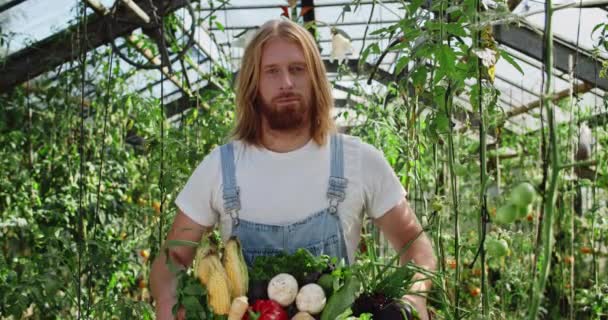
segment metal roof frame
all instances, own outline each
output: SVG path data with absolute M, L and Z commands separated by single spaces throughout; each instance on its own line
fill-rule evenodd
M 568 73 L 570 69 L 569 64 L 569 56 L 575 56 L 579 58 L 574 68 L 574 76 L 585 81 L 595 85 L 605 91 L 608 91 L 608 79 L 599 78 L 597 64 L 601 64 L 601 60 L 593 58 L 591 54 L 584 50 L 580 49 L 556 36 L 553 43 L 555 67 L 564 73 Z M 542 61 L 543 40 L 541 35 L 537 34 L 529 25 L 522 24 L 518 27 L 512 27 L 499 25 L 494 27 L 494 34 L 497 41 L 502 44 L 515 49 L 537 60 Z
M 0 71 L 7 76 L 0 78 L 0 92 L 5 92 L 17 84 L 42 73 L 78 56 L 80 50 L 77 46 L 70 50 L 66 49 L 72 46 L 73 40 L 66 36 L 74 32 L 74 28 L 69 28 L 18 52 L 8 56 L 4 66 Z M 564 77 L 568 72 L 568 57 L 573 55 L 578 57 L 574 72 L 575 77 L 589 84 L 595 85 L 604 91 L 608 91 L 608 79 L 602 79 L 597 76 L 597 65 L 604 60 L 595 57 L 590 53 L 556 36 L 555 43 L 556 69 L 564 73 L 555 72 L 555 76 L 567 81 Z M 524 23 L 519 26 L 506 26 L 498 25 L 494 27 L 494 34 L 497 42 L 533 60 L 542 61 L 542 35 L 535 32 L 534 28 Z M 88 18 L 89 43 L 86 50 L 93 49 L 110 41 L 101 28 L 103 20 L 98 16 L 93 15 Z M 315 22 L 315 9 L 322 8 L 352 5 L 351 1 L 324 3 L 315 5 L 313 0 L 303 0 L 299 7 L 314 7 L 304 17 L 305 22 Z M 246 5 L 242 6 L 223 6 L 219 9 L 201 6 L 200 11 L 246 10 L 278 8 L 279 5 Z M 336 24 L 337 27 L 344 26 L 379 25 L 394 24 L 399 20 L 388 20 L 382 21 L 346 21 Z M 539 95 L 536 91 L 517 84 L 506 77 L 497 74 L 497 78 L 511 86 L 532 95 Z M 359 62 L 355 59 L 348 59 L 347 66 L 355 72 L 369 71 L 371 66 L 366 62 L 364 70 L 359 70 Z M 378 68 L 379 81 L 385 84 L 396 77 L 382 68 Z M 0 6 L 0 13 L 26 1 L 24 0 L 13 0 Z M 184 4 L 185 0 L 153 0 L 157 2 L 162 2 L 178 8 Z M 384 39 L 379 37 L 356 37 L 352 41 L 375 41 Z M 256 26 L 235 26 L 227 25 L 222 30 L 242 30 Z M 126 26 L 119 26 L 116 33 L 125 35 L 134 30 Z M 330 64 L 326 61 L 327 72 L 335 72 L 338 64 Z M 209 35 L 211 39 L 215 39 L 213 32 L 221 29 L 211 26 Z M 521 61 L 537 69 L 535 63 L 517 57 Z M 143 9 L 148 1 L 135 0 Z M 195 48 L 208 55 L 204 48 L 199 43 Z M 371 5 L 374 1 L 361 1 L 359 5 Z M 220 51 L 230 43 L 217 44 Z M 402 3 L 398 1 L 384 1 L 385 4 Z M 324 25 L 318 25 L 317 30 L 328 27 Z M 322 39 L 320 43 L 329 43 L 329 39 Z M 125 18 L 129 18 L 129 12 L 125 12 Z M 150 85 L 154 86 L 160 82 L 157 81 Z M 511 104 L 503 99 L 502 103 Z M 185 72 L 192 69 L 187 66 Z M 608 11 L 607 7 L 601 9 Z M 591 93 L 597 95 L 596 91 Z

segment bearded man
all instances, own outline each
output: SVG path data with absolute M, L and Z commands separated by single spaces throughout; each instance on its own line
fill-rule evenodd
M 362 220 L 369 216 L 397 250 L 413 242 L 401 258 L 402 263 L 413 260 L 418 266 L 434 271 L 436 262 L 430 242 L 424 234 L 417 237 L 423 230 L 408 204 L 403 186 L 381 152 L 357 138 L 337 133 L 331 114 L 333 100 L 324 65 L 314 40 L 306 29 L 288 20 L 274 20 L 263 24 L 246 48 L 237 80 L 236 122 L 230 142 L 214 150 L 199 164 L 176 199 L 178 212 L 166 240 L 186 240 L 196 242 L 217 226 L 224 240 L 232 236 L 239 237 L 246 261 L 250 265 L 257 256 L 278 254 L 283 251 L 292 253 L 299 248 L 305 248 L 315 255 L 325 254 L 343 259 L 348 263 L 353 263 L 361 234 Z M 156 303 L 157 319 L 173 319 L 171 309 L 175 303 L 176 279 L 167 267 L 166 258 L 183 267 L 191 265 L 196 249 L 184 246 L 171 248 L 168 257 L 162 251 L 153 263 L 151 274 L 151 290 Z M 405 296 L 424 319 L 428 319 L 425 294 Z M 413 291 L 428 292 L 431 284 L 429 280 L 416 282 Z

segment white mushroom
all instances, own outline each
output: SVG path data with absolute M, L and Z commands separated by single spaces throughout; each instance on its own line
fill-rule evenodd
M 284 307 L 288 306 L 293 303 L 296 298 L 298 291 L 298 284 L 296 279 L 292 275 L 285 273 L 281 273 L 272 278 L 269 283 L 267 291 L 269 298 L 277 302 Z
M 302 287 L 297 295 L 296 300 L 296 305 L 299 311 L 307 312 L 313 315 L 317 314 L 321 312 L 325 306 L 326 302 L 326 297 L 324 291 L 321 286 L 314 283 L 306 285 Z
M 313 316 L 306 312 L 299 312 L 290 319 L 292 320 L 314 320 L 315 318 Z

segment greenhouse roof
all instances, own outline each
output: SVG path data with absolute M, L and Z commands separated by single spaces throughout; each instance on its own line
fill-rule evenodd
M 391 50 L 379 65 L 379 75 L 369 85 L 366 73 L 358 69 L 360 55 L 363 47 L 375 42 L 383 50 L 393 40 L 372 35 L 373 31 L 395 24 L 403 16 L 402 1 L 359 1 L 352 5 L 351 1 L 327 0 L 304 0 L 298 3 L 298 13 L 305 11 L 301 18 L 305 22 L 316 21 L 319 45 L 331 79 L 336 80 L 334 89 L 338 107 L 347 107 L 346 94 L 356 82 L 369 93 L 380 92 L 392 79 L 399 53 Z M 79 17 L 78 0 L 54 0 L 52 7 L 47 0 L 0 0 L 0 30 L 7 35 L 0 51 L 0 57 L 5 57 L 0 84 L 0 93 L 32 78 L 53 79 L 57 72 L 71 67 L 79 52 L 73 40 L 63 36 Z M 176 62 L 171 65 L 173 71 L 180 72 L 185 68 L 191 91 L 214 86 L 206 81 L 214 63 L 221 65 L 237 73 L 248 30 L 253 30 L 266 21 L 289 11 L 286 1 L 257 1 L 233 0 L 228 3 L 221 1 L 193 2 L 196 19 L 204 19 L 202 24 L 192 26 L 192 18 L 185 9 L 177 9 L 185 30 L 194 30 L 194 46 L 185 53 L 192 63 L 182 64 Z M 540 128 L 538 103 L 543 79 L 542 62 L 542 29 L 544 25 L 544 1 L 523 0 L 512 11 L 522 19 L 517 26 L 494 25 L 494 36 L 501 48 L 508 52 L 522 69 L 523 74 L 502 58 L 496 65 L 495 87 L 500 90 L 499 104 L 509 116 L 508 129 L 519 134 Z M 559 97 L 567 96 L 570 83 L 568 72 L 574 62 L 574 86 L 579 94 L 579 105 L 597 113 L 608 88 L 608 79 L 598 77 L 606 53 L 592 54 L 598 40 L 592 29 L 607 19 L 608 10 L 606 1 L 581 1 L 553 1 L 557 10 L 554 14 L 554 91 Z M 167 73 L 162 76 L 158 70 L 138 70 L 127 80 L 133 90 L 159 97 L 162 91 L 166 103 L 183 104 L 187 93 L 180 80 Z M 117 49 L 124 48 L 127 38 L 110 35 L 103 27 L 101 16 L 119 0 L 87 0 L 87 30 L 89 49 L 101 51 L 107 50 L 112 38 Z M 332 36 L 330 29 L 333 25 L 351 37 L 352 53 L 346 56 L 346 66 L 361 76 L 345 76 L 336 81 L 338 64 L 330 59 Z M 132 32 L 136 37 L 142 34 L 141 28 L 127 23 L 114 25 L 114 35 L 125 35 Z M 152 0 L 156 3 L 162 1 L 178 8 L 188 4 L 188 0 Z M 465 92 L 455 100 L 473 112 Z M 370 54 L 367 58 L 367 66 L 372 68 L 378 60 L 378 54 Z M 87 70 L 87 78 L 94 79 L 100 74 L 92 67 Z M 568 121 L 568 116 L 556 108 L 558 121 Z M 133 1 L 145 9 L 150 0 L 137 0 Z M 94 82 L 87 89 L 91 95 L 95 90 Z M 212 14 L 217 16 L 212 24 L 207 18 Z M 121 68 L 131 67 L 121 60 Z

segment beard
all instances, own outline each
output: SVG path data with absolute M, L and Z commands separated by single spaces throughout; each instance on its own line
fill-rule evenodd
M 304 100 L 301 95 L 295 94 L 292 93 L 278 96 L 273 98 L 268 104 L 262 97 L 258 97 L 256 105 L 262 115 L 266 120 L 271 130 L 286 131 L 300 128 L 307 123 L 307 121 L 309 107 Z M 284 98 L 296 98 L 299 100 L 285 103 L 280 106 L 276 101 Z

